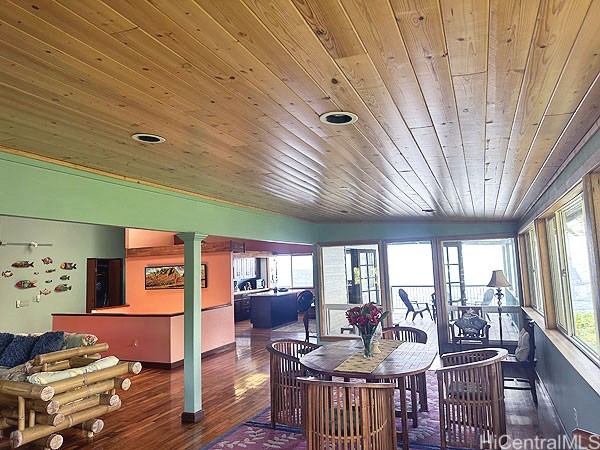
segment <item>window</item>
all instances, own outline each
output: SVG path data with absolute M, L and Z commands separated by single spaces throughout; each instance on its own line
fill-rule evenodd
M 271 285 L 278 287 L 305 288 L 313 287 L 313 259 L 312 255 L 278 255 L 270 258 L 270 267 Z
M 590 268 L 586 231 L 586 222 L 582 196 L 581 194 L 559 209 L 550 217 L 546 219 L 546 224 L 548 237 L 553 290 L 554 294 L 557 324 L 561 329 L 597 356 L 599 356 L 597 324 L 592 298 Z
M 382 299 L 381 295 L 379 265 L 379 244 L 355 244 L 354 245 L 324 246 L 320 249 L 322 277 L 321 294 L 321 308 L 323 333 L 327 335 L 337 335 L 354 332 L 354 328 L 349 326 L 345 316 L 345 311 L 354 306 L 370 302 L 380 303 Z
M 528 288 L 528 293 L 531 305 L 534 309 L 543 314 L 544 312 L 544 307 L 541 287 L 540 268 L 538 248 L 537 240 L 534 226 L 532 224 L 523 234 L 525 249 L 525 261 L 522 263 L 525 264 Z

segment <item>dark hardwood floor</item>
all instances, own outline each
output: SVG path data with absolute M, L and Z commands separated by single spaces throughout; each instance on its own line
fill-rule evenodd
M 172 450 L 185 449 L 196 450 L 225 433 L 236 425 L 254 416 L 269 405 L 269 360 L 265 345 L 270 339 L 287 337 L 304 339 L 304 332 L 284 331 L 253 330 L 247 320 L 236 325 L 237 345 L 235 349 L 203 359 L 203 404 L 205 412 L 205 419 L 197 424 L 182 424 L 180 418 L 183 407 L 183 368 L 171 370 L 144 369 L 141 374 L 132 378 L 132 386 L 129 391 L 120 393 L 123 401 L 123 409 L 104 417 L 106 428 L 89 442 L 82 432 L 73 429 L 62 432 L 66 442 L 62 448 L 69 450 L 77 449 L 94 450 L 108 449 L 129 450 Z M 540 392 L 540 408 L 536 411 L 532 406 L 530 394 L 526 392 L 507 392 L 507 404 L 508 430 L 511 434 L 511 425 L 530 421 L 539 434 L 548 437 L 559 433 L 558 423 L 549 399 L 544 392 Z M 7 440 L 1 440 L 0 448 L 7 448 Z

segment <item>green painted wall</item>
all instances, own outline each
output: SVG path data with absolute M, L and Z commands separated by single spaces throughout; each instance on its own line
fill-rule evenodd
M 570 432 L 576 425 L 573 408 L 578 409 L 578 426 L 600 434 L 600 418 L 597 413 L 600 408 L 600 397 L 547 337 L 544 333 L 536 329 L 536 356 L 538 360 L 537 372 L 541 380 L 548 391 L 554 406 L 566 431 Z M 600 132 L 597 131 L 567 165 L 554 182 L 549 185 L 547 189 L 527 214 L 520 222 L 520 226 L 525 226 L 537 217 L 546 209 L 562 197 L 589 172 L 600 164 Z
M 11 243 L 27 243 L 32 241 L 53 245 L 50 247 L 8 246 L 0 246 L 0 271 L 12 271 L 14 275 L 8 278 L 0 276 L 0 331 L 17 332 L 43 332 L 51 329 L 51 312 L 85 312 L 86 294 L 86 261 L 88 257 L 109 258 L 124 258 L 124 230 L 116 227 L 80 224 L 0 216 L 0 241 Z M 14 286 L 20 280 L 38 280 L 37 288 L 21 289 Z M 12 263 L 23 260 L 34 261 L 34 268 L 12 268 Z M 76 262 L 77 269 L 68 271 L 58 268 L 62 262 Z M 54 293 L 54 286 L 65 283 L 73 287 L 70 291 Z M 34 300 L 39 291 L 46 288 L 52 291 L 49 295 L 42 295 L 39 303 Z M 16 309 L 16 300 L 29 301 L 29 306 Z M 53 265 L 44 265 L 40 259 L 50 256 L 53 260 Z M 56 272 L 44 273 L 47 268 L 57 268 Z M 59 280 L 62 275 L 70 276 L 69 280 Z M 52 279 L 52 283 L 44 282 Z
M 2 197 L 0 204 L 0 214 L 98 224 L 182 232 L 195 231 L 222 236 L 306 243 L 312 243 L 312 224 L 308 222 L 198 198 L 93 174 L 6 153 L 0 151 L 0 190 Z
M 579 427 L 600 434 L 600 417 L 598 413 L 600 406 L 600 397 L 543 332 L 536 327 L 535 332 L 537 367 L 538 374 L 550 396 L 560 420 L 567 433 L 571 432 L 574 428 Z M 575 409 L 577 413 L 577 423 L 575 419 Z
M 356 223 L 352 224 L 342 223 L 320 224 L 315 225 L 316 229 L 316 238 L 318 242 L 345 242 L 382 239 L 386 240 L 425 239 L 433 237 L 451 236 L 453 237 L 502 234 L 515 234 L 517 229 L 515 222 L 389 222 L 374 222 L 372 223 Z

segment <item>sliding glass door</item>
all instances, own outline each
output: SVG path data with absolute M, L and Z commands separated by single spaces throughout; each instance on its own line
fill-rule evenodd
M 517 273 L 514 238 L 503 239 L 454 240 L 442 242 L 444 290 L 446 305 L 447 319 L 449 323 L 457 318 L 460 311 L 464 311 L 466 307 L 472 307 L 476 312 L 480 309 L 486 321 L 491 325 L 489 336 L 491 341 L 500 341 L 504 343 L 512 343 L 517 341 L 520 328 L 519 282 Z M 493 271 L 501 270 L 511 286 L 502 288 L 503 297 L 499 303 L 495 288 L 489 284 Z
M 435 291 L 433 275 L 432 246 L 430 241 L 420 242 L 398 242 L 386 244 L 389 285 L 392 307 L 393 323 L 399 323 L 407 318 L 411 322 L 412 316 L 409 312 L 410 307 L 424 308 L 428 304 L 431 314 L 435 314 Z M 424 315 L 426 320 L 431 321 L 433 317 L 425 311 Z M 407 293 L 403 300 L 400 295 L 401 290 Z M 410 306 L 406 302 L 407 298 Z

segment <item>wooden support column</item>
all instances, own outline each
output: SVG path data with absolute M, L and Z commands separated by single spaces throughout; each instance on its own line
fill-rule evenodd
M 205 416 L 202 407 L 201 347 L 201 311 L 202 307 L 200 279 L 201 267 L 201 242 L 207 236 L 203 234 L 190 232 L 176 235 L 184 241 L 184 269 L 185 273 L 184 296 L 184 410 L 182 414 L 182 422 L 189 423 L 199 422 Z

